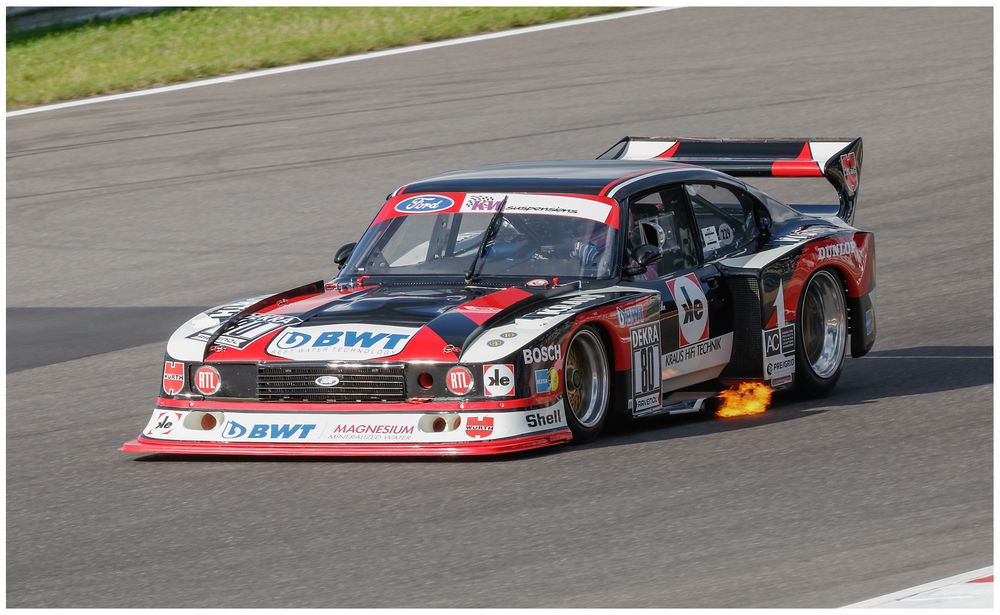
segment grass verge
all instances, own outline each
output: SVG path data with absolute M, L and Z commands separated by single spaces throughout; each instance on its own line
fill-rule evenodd
M 8 109 L 110 93 L 261 68 L 272 67 L 592 15 L 623 9 L 617 7 L 209 7 L 174 10 L 42 33 L 8 34 L 6 100 Z

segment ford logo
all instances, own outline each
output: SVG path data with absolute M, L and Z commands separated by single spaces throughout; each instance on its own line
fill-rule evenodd
M 336 376 L 328 375 L 324 375 L 315 379 L 315 384 L 322 387 L 331 387 L 335 386 L 340 383 L 340 379 Z
M 399 202 L 394 207 L 395 211 L 402 213 L 432 213 L 447 209 L 454 205 L 454 201 L 450 198 L 445 196 L 429 194 L 410 197 Z

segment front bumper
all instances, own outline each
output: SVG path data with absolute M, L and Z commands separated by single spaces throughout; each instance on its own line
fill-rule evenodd
M 188 455 L 323 456 L 434 456 L 493 455 L 527 450 L 567 442 L 572 439 L 561 400 L 539 407 L 462 409 L 455 407 L 417 407 L 408 404 L 330 409 L 329 405 L 299 405 L 287 409 L 261 404 L 248 404 L 244 407 L 223 407 L 221 403 L 201 404 L 161 398 L 142 434 L 121 446 L 122 452 Z

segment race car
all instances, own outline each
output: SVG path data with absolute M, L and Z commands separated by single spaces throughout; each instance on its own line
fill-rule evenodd
M 853 358 L 867 354 L 876 337 L 874 237 L 852 226 L 860 185 L 862 139 L 768 139 L 746 140 L 626 137 L 596 160 L 509 163 L 450 172 L 402 186 L 390 195 L 358 242 L 345 245 L 335 254 L 339 275 L 272 295 L 241 299 L 207 310 L 182 325 L 168 340 L 157 404 L 141 434 L 120 449 L 132 453 L 346 456 L 498 454 L 596 438 L 609 421 L 629 422 L 648 416 L 704 411 L 728 387 L 752 381 L 776 389 L 794 387 L 806 396 L 825 396 L 838 381 L 848 347 Z M 827 178 L 840 198 L 827 205 L 785 205 L 737 178 L 750 176 Z

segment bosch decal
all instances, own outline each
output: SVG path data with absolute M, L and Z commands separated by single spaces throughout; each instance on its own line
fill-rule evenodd
M 483 372 L 485 395 L 488 397 L 499 397 L 510 396 L 514 394 L 515 387 L 514 376 L 514 366 L 510 364 L 489 364 L 483 366 Z
M 693 273 L 682 277 L 671 280 L 667 282 L 668 289 L 675 301 L 678 311 L 679 333 L 679 346 L 683 347 L 707 339 L 709 335 L 709 319 L 706 296 L 697 277 Z
M 523 360 L 526 365 L 545 362 L 555 361 L 561 359 L 561 348 L 559 344 L 553 344 L 544 346 L 522 349 Z
M 394 208 L 397 212 L 410 214 L 419 213 L 433 213 L 448 209 L 454 205 L 454 201 L 450 197 L 439 195 L 420 195 L 405 199 L 397 203 Z

